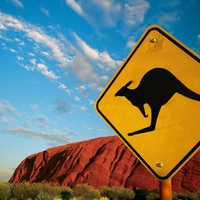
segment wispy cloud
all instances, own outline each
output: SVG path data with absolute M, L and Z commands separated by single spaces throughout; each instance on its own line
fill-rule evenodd
M 103 17 L 103 20 L 106 25 L 108 26 L 112 26 L 116 25 L 116 24 L 119 19 L 119 17 L 123 7 L 122 7 L 123 5 L 116 1 L 112 0 L 105 0 L 103 1 L 93 0 L 90 2 L 94 3 L 94 7 L 101 9 L 99 11 Z
M 23 3 L 20 2 L 22 1 L 16 0 L 9 0 L 16 6 L 22 8 L 24 7 Z
M 43 13 L 47 16 L 49 17 L 50 15 L 49 10 L 45 9 L 47 8 L 41 7 L 40 9 L 42 13 Z
M 150 7 L 149 1 L 145 0 L 133 0 L 135 1 L 129 0 L 122 1 L 118 0 L 106 0 L 102 1 L 96 0 L 89 0 L 86 2 L 82 0 L 76 2 L 75 0 L 66 0 L 66 4 L 72 8 L 75 12 L 81 16 L 86 20 L 92 25 L 96 27 L 96 24 L 103 27 L 106 26 L 115 26 L 119 23 L 122 23 L 128 25 L 126 26 L 141 24 L 143 21 L 146 14 L 146 13 Z M 89 9 L 92 7 L 94 9 Z M 95 11 L 95 16 L 94 14 Z
M 71 142 L 72 142 L 72 140 L 67 134 L 59 133 L 50 133 L 41 131 L 37 131 L 21 127 L 14 127 L 16 128 L 7 129 L 3 130 L 4 133 L 8 133 L 13 134 L 19 136 L 30 138 L 41 140 L 46 140 L 52 142 L 50 143 L 59 144 L 65 144 Z
M 91 47 L 74 32 L 72 32 L 73 41 L 75 37 L 76 44 L 72 43 L 66 39 L 63 35 L 59 34 L 58 38 L 53 37 L 48 35 L 43 29 L 39 27 L 13 17 L 13 16 L 5 14 L 0 12 L 0 24 L 6 28 L 2 30 L 9 36 L 10 31 L 12 31 L 23 34 L 23 38 L 30 42 L 34 44 L 32 48 L 33 52 L 29 53 L 29 55 L 34 58 L 31 58 L 29 63 L 25 62 L 27 61 L 18 59 L 19 63 L 21 60 L 21 66 L 30 71 L 35 71 L 36 68 L 39 71 L 45 76 L 52 80 L 56 80 L 60 79 L 60 76 L 57 76 L 55 71 L 49 70 L 49 67 L 45 65 L 45 61 L 37 60 L 38 54 L 45 56 L 48 59 L 53 60 L 61 67 L 65 70 L 71 73 L 71 72 L 81 81 L 89 84 L 90 88 L 97 90 L 101 90 L 103 86 L 107 83 L 108 79 L 107 73 L 114 70 L 121 64 L 121 60 L 114 60 L 106 50 L 101 52 Z M 71 91 L 62 83 L 57 83 L 59 88 L 66 92 L 70 94 Z M 16 37 L 18 39 L 13 41 L 17 42 L 21 46 L 17 49 L 26 48 L 21 43 L 24 42 Z M 5 48 L 9 48 L 5 46 Z M 100 75 L 100 73 L 104 73 Z
M 47 77 L 51 79 L 57 80 L 59 77 L 54 74 L 54 72 L 48 70 L 48 67 L 45 65 L 40 63 L 36 65 L 38 66 L 37 67 L 40 72 Z
M 6 123 L 7 124 L 11 124 L 15 122 L 15 118 L 21 116 L 17 109 L 7 101 L 6 100 L 2 100 L 1 102 L 0 100 L 0 122 Z
M 95 71 L 93 66 L 99 67 L 98 68 L 105 72 L 108 72 L 116 69 L 121 63 L 121 61 L 112 59 L 108 53 L 106 51 L 100 52 L 96 49 L 91 48 L 88 44 L 81 39 L 76 33 L 73 34 L 77 42 L 77 46 L 78 46 L 75 58 L 74 59 L 70 64 L 75 73 L 80 79 L 80 80 L 91 83 L 92 87 L 97 89 L 97 87 L 104 85 L 106 81 L 108 80 L 104 78 L 107 76 L 99 76 L 99 74 L 97 71 L 97 67 Z
M 4 123 L 10 124 L 14 122 L 16 120 L 14 118 L 10 117 L 2 116 L 1 118 L 0 116 L 0 121 Z
M 87 18 L 85 13 L 82 8 L 80 4 L 74 0 L 66 0 L 66 4 L 67 4 L 76 12 L 81 16 L 85 18 Z
M 129 38 L 126 45 L 127 48 L 132 49 L 136 43 L 135 37 L 133 36 L 129 37 Z
M 16 116 L 20 116 L 20 114 L 14 106 L 12 105 L 7 101 L 3 100 L 4 101 L 0 101 L 0 115 L 2 115 L 11 114 Z
M 30 120 L 26 121 L 25 124 L 27 126 L 37 126 L 41 127 L 46 128 L 50 125 L 51 125 L 51 122 L 50 121 L 46 116 L 42 115 L 36 115 L 32 117 L 31 116 Z
M 80 110 L 83 112 L 87 111 L 87 107 L 86 106 L 82 106 L 81 105 Z
M 200 42 L 200 33 L 197 37 L 197 38 Z
M 59 83 L 58 88 L 65 91 L 68 95 L 71 95 L 71 92 L 69 88 L 64 84 L 63 83 Z
M 108 133 L 108 130 L 98 126 L 94 127 L 90 126 L 84 124 L 84 126 L 88 131 L 92 131 L 104 133 L 104 134 Z
M 38 105 L 34 104 L 32 104 L 29 106 L 33 109 L 32 110 L 36 111 L 38 109 Z
M 71 113 L 72 112 L 72 108 L 71 105 L 62 100 L 58 100 L 56 101 L 55 102 L 55 107 L 56 111 L 58 111 L 60 113 Z
M 125 14 L 124 22 L 128 25 L 132 25 L 141 24 L 144 20 L 145 15 L 150 6 L 149 2 L 145 0 L 137 0 L 131 1 L 131 0 L 126 3 L 125 2 L 124 9 L 124 16 Z
M 25 23 L 24 21 L 16 19 L 10 15 L 4 14 L 5 13 L 0 13 L 0 24 L 5 27 L 5 32 L 6 30 L 8 31 L 11 29 L 18 31 L 21 31 L 25 33 L 27 38 L 32 40 L 37 43 L 46 47 L 51 51 L 51 58 L 57 60 L 60 64 L 64 65 L 69 62 L 69 59 L 67 55 L 65 54 L 64 53 L 62 48 L 61 47 L 63 46 L 61 42 L 58 40 L 48 35 L 40 28 L 29 23 Z
M 172 24 L 172 23 L 177 21 L 181 19 L 180 18 L 181 12 L 177 11 L 171 11 L 173 12 L 163 13 L 159 13 L 158 24 L 160 24 L 164 26 L 165 27 L 167 27 Z
M 86 86 L 82 85 L 79 86 L 75 88 L 75 89 L 85 97 L 88 98 L 89 94 L 88 94 Z

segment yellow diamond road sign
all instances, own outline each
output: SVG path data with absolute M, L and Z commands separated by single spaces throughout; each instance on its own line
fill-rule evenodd
M 158 26 L 151 26 L 145 32 L 134 48 L 119 68 L 116 73 L 100 95 L 96 102 L 95 108 L 100 115 L 147 168 L 154 176 L 160 180 L 166 180 L 170 178 L 199 150 L 200 141 L 200 57 L 168 33 Z

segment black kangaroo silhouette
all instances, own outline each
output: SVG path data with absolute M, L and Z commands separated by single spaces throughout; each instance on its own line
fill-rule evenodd
M 132 82 L 131 80 L 117 92 L 114 96 L 123 96 L 132 103 L 131 104 L 137 107 L 143 115 L 144 117 L 148 117 L 145 112 L 144 107 L 146 103 L 150 106 L 151 110 L 151 124 L 147 127 L 128 134 L 130 136 L 137 134 L 153 131 L 155 130 L 157 118 L 161 108 L 164 105 L 170 100 L 175 93 L 178 93 L 188 98 L 198 101 L 200 101 L 200 95 L 194 92 L 188 88 L 171 73 L 167 70 L 162 68 L 154 68 L 146 73 L 141 80 L 137 88 L 133 89 L 129 89 L 128 87 Z

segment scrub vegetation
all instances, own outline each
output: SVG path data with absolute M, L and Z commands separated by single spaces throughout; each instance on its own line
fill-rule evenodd
M 106 186 L 95 189 L 89 185 L 85 184 L 78 184 L 73 188 L 65 187 L 63 186 L 51 185 L 40 183 L 32 183 L 24 182 L 16 184 L 9 183 L 5 182 L 0 182 L 0 200 L 159 200 L 159 191 L 155 190 L 150 192 L 145 190 L 140 189 L 132 190 L 124 188 L 116 187 L 108 187 Z M 173 200 L 200 200 L 200 193 L 193 193 L 177 194 L 173 193 Z

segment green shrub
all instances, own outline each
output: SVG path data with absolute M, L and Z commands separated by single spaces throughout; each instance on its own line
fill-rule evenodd
M 160 195 L 157 193 L 150 193 L 146 196 L 146 200 L 159 200 L 160 199 Z
M 135 192 L 135 200 L 146 200 L 147 195 L 148 197 L 149 192 L 147 190 L 141 189 L 136 189 Z
M 110 200 L 130 200 L 134 199 L 135 195 L 135 192 L 129 189 L 118 187 L 101 187 L 100 190 L 101 197 L 102 196 L 108 197 Z
M 66 187 L 57 186 L 53 186 L 41 183 L 34 183 L 30 184 L 27 182 L 23 182 L 17 184 L 12 187 L 10 195 L 11 198 L 9 199 L 16 200 L 52 200 L 56 198 L 67 200 L 69 199 L 71 194 L 72 194 L 72 190 L 70 188 Z
M 74 187 L 73 190 L 71 188 L 62 186 L 54 186 L 41 183 L 36 183 L 30 184 L 26 182 L 19 183 L 14 185 L 10 183 L 0 182 L 0 200 L 134 200 L 158 200 L 160 197 L 159 190 L 155 190 L 150 192 L 146 190 L 140 189 L 133 191 L 132 190 L 118 187 L 102 187 L 97 190 L 86 184 L 79 184 Z M 195 193 L 191 192 L 189 193 L 184 193 L 180 194 L 172 193 L 172 200 L 200 200 L 200 193 Z
M 148 192 L 148 194 L 146 196 L 146 200 L 160 200 L 160 194 L 159 190 L 156 189 L 150 192 Z
M 55 198 L 62 197 L 62 192 L 64 191 L 62 187 L 58 186 L 53 186 L 46 184 L 41 183 L 37 183 L 36 185 L 35 183 L 35 190 L 38 191 L 37 200 L 53 200 Z
M 73 197 L 76 197 L 77 199 L 84 200 L 91 200 L 98 199 L 100 198 L 100 194 L 99 190 L 96 190 L 94 189 L 90 186 L 86 184 L 77 184 L 73 189 Z
M 23 182 L 19 183 L 15 185 L 13 185 L 11 192 L 11 197 L 15 200 L 28 200 L 30 199 L 35 200 L 37 198 L 38 192 L 33 186 L 34 185 L 27 183 L 29 182 Z
M 60 196 L 62 200 L 69 200 L 72 195 L 73 192 L 71 188 L 67 187 L 62 187 L 61 189 Z
M 0 182 L 0 200 L 6 200 L 10 199 L 11 190 L 12 184 L 4 182 Z
M 197 193 L 193 193 L 191 192 L 189 193 L 177 194 L 178 199 L 183 200 L 199 200 L 200 199 L 200 195 Z

